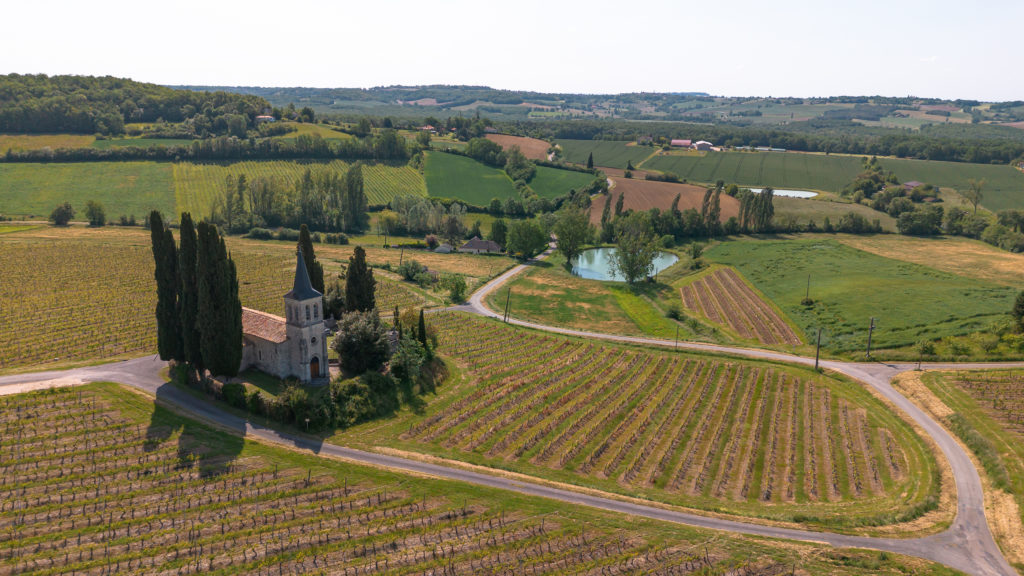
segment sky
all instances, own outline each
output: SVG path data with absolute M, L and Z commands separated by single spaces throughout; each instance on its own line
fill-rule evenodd
M 729 96 L 782 96 L 883 95 L 995 101 L 1024 99 L 1024 48 L 1019 39 L 1024 12 L 1023 0 L 979 0 L 972 2 L 890 0 L 847 2 L 780 0 L 537 1 L 493 2 L 486 0 L 292 0 L 288 2 L 193 0 L 162 2 L 98 0 L 72 1 L 31 0 L 6 4 L 0 44 L 0 73 L 109 75 L 168 85 L 356 87 L 432 84 L 484 85 L 505 89 L 574 93 L 701 92 Z

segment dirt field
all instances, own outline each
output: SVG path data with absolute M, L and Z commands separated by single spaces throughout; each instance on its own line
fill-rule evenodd
M 511 148 L 513 146 L 519 146 L 520 150 L 527 158 L 535 160 L 547 160 L 547 150 L 551 145 L 547 142 L 539 139 L 501 134 L 487 134 L 486 138 L 499 144 L 505 149 Z
M 970 278 L 987 280 L 1004 285 L 1018 287 L 1024 284 L 1024 255 L 1007 252 L 978 241 L 954 237 L 925 238 L 891 235 L 841 236 L 840 241 L 854 248 L 885 257 L 923 265 Z
M 624 209 L 645 210 L 656 207 L 662 210 L 669 209 L 676 195 L 680 194 L 679 210 L 693 208 L 700 211 L 705 189 L 699 186 L 633 179 L 611 178 L 615 184 L 609 195 L 595 198 L 591 208 L 591 222 L 599 224 L 604 204 L 610 197 L 614 203 L 620 193 L 625 195 Z M 721 214 L 722 221 L 738 215 L 739 203 L 736 199 L 723 194 L 720 198 Z

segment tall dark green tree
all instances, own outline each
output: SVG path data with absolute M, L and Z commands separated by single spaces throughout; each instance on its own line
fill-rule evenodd
M 427 346 L 427 336 L 425 324 L 424 310 L 421 307 L 420 311 L 418 325 L 417 338 L 422 345 L 426 348 Z
M 375 281 L 372 271 L 367 266 L 365 259 L 365 251 L 361 246 L 357 246 L 350 258 L 347 273 L 345 294 L 346 298 L 345 312 L 362 311 L 372 311 L 375 307 Z
M 507 237 L 507 224 L 503 219 L 499 218 L 492 223 L 490 234 L 489 234 L 488 238 L 496 243 L 504 249 Z
M 615 217 L 621 216 L 624 208 L 624 193 L 620 193 L 616 201 L 615 208 Z
M 190 213 L 181 213 L 180 224 L 180 243 L 178 255 L 178 266 L 180 285 L 178 296 L 182 342 L 182 360 L 196 368 L 201 374 L 204 367 L 200 346 L 200 336 L 197 320 L 198 309 L 197 242 L 196 231 Z
M 308 228 L 306 224 L 302 224 L 300 229 L 299 246 L 302 252 L 305 265 L 313 288 L 322 294 L 326 294 L 325 289 L 323 266 L 317 260 L 314 252 L 314 248 Z
M 200 348 L 204 366 L 216 375 L 233 376 L 237 374 L 242 355 L 242 337 L 241 306 L 238 296 L 238 283 L 235 265 L 228 255 L 225 244 L 214 225 L 201 221 L 197 230 L 198 325 L 200 334 Z
M 588 156 L 588 157 L 586 165 L 587 169 L 592 169 L 594 168 L 593 155 L 591 152 Z
M 345 173 L 345 185 L 343 197 L 344 227 L 344 232 L 360 232 L 366 229 L 369 223 L 368 204 L 364 189 L 364 182 L 361 162 L 357 162 Z
M 180 284 L 178 273 L 178 261 L 177 250 L 171 230 L 164 228 L 161 215 L 158 211 L 153 211 L 150 216 L 152 247 L 155 264 L 155 277 L 157 285 L 157 304 L 156 308 L 158 353 L 162 360 L 182 360 L 182 340 L 180 326 L 178 295 Z

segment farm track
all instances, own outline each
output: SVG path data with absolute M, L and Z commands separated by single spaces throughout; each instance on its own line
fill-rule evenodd
M 984 516 L 984 502 L 980 478 L 969 457 L 942 427 L 889 385 L 895 374 L 914 368 L 908 364 L 852 363 L 825 361 L 821 366 L 847 375 L 870 386 L 905 413 L 932 437 L 951 465 L 957 489 L 957 516 L 952 526 L 942 533 L 922 538 L 873 538 L 797 530 L 704 516 L 622 500 L 617 498 L 559 488 L 520 477 L 512 478 L 327 444 L 311 438 L 283 433 L 245 421 L 166 383 L 158 374 L 164 364 L 153 356 L 129 361 L 73 370 L 0 377 L 0 387 L 16 387 L 20 384 L 40 381 L 55 385 L 71 385 L 88 381 L 115 381 L 141 389 L 155 395 L 159 401 L 240 435 L 313 452 L 326 457 L 334 457 L 371 465 L 451 479 L 627 514 L 701 527 L 776 538 L 821 542 L 835 546 L 875 549 L 928 559 L 971 574 L 1009 576 L 1015 574 L 993 540 Z M 509 320 L 514 324 L 545 331 L 586 338 L 666 348 L 680 348 L 806 365 L 813 364 L 813 359 L 770 351 L 587 332 Z M 481 303 L 486 295 L 528 266 L 520 265 L 496 278 L 475 293 L 468 304 L 456 308 L 485 316 L 500 317 Z M 925 368 L 979 369 L 1012 366 L 1007 364 L 935 364 Z M 901 463 L 889 452 L 889 467 L 899 470 Z M 894 442 L 887 435 L 884 443 L 888 451 Z

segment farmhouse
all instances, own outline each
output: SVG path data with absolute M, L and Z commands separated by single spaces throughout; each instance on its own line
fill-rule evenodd
M 673 139 L 670 143 L 672 147 L 677 147 L 688 148 L 692 145 L 692 141 L 689 139 Z
M 281 379 L 293 377 L 304 383 L 318 383 L 326 381 L 329 375 L 327 356 L 326 330 L 321 312 L 322 294 L 312 288 L 301 251 L 298 251 L 293 289 L 284 295 L 286 318 L 243 307 L 242 312 L 243 338 L 243 354 L 240 370 L 244 370 L 252 367 Z
M 483 240 L 478 236 L 477 236 L 467 242 L 459 248 L 459 252 L 466 252 L 475 254 L 486 253 L 501 253 L 502 251 L 501 247 L 496 242 L 489 240 Z
M 911 181 L 903 183 L 903 188 L 909 191 L 924 185 L 924 183 L 917 181 Z
M 712 147 L 712 143 L 703 140 L 692 144 L 692 148 L 699 151 L 709 151 Z

